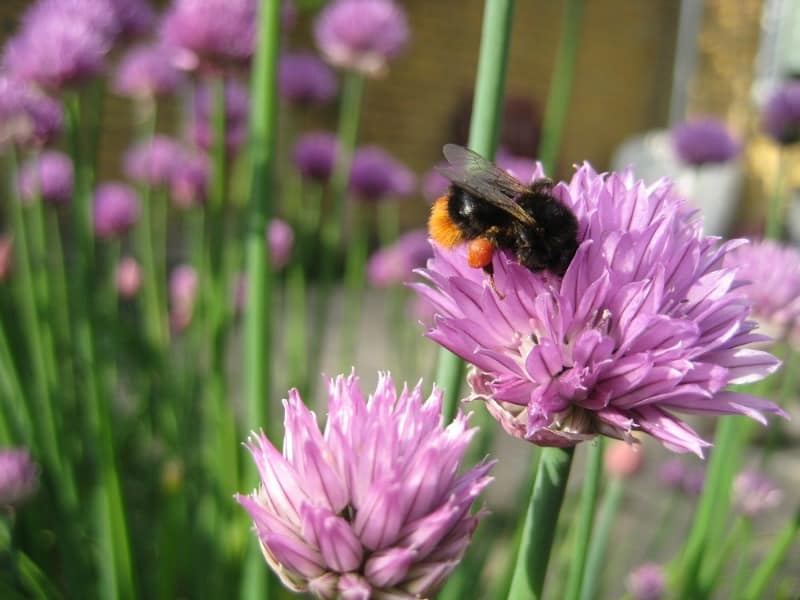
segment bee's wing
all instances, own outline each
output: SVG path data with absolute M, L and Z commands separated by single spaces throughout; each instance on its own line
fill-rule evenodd
M 469 149 L 455 144 L 446 144 L 443 149 L 444 156 L 450 164 L 443 167 L 436 167 L 438 171 L 453 183 L 506 212 L 520 221 L 528 225 L 535 225 L 534 219 L 513 200 L 515 196 L 526 193 L 530 193 L 530 189 L 506 172 Z

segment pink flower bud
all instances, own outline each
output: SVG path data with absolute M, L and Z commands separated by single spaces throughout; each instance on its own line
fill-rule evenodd
M 134 297 L 138 292 L 141 286 L 142 280 L 142 276 L 141 269 L 137 261 L 133 257 L 126 256 L 121 259 L 117 267 L 116 280 L 117 289 L 120 297 L 127 299 Z

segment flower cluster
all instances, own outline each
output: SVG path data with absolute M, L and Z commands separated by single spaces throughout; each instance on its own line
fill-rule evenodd
M 433 254 L 428 239 L 427 230 L 420 229 L 410 231 L 404 234 L 394 243 L 377 251 L 371 256 L 367 266 L 367 278 L 370 284 L 380 288 L 403 284 L 411 278 L 414 269 L 422 267 Z
M 30 202 L 37 198 L 47 203 L 55 205 L 62 205 L 70 202 L 72 198 L 74 181 L 73 167 L 71 159 L 67 155 L 57 151 L 49 150 L 39 155 L 24 166 L 20 172 L 19 183 L 21 196 L 26 202 Z
M 138 221 L 141 210 L 140 202 L 137 192 L 127 185 L 116 181 L 99 185 L 94 194 L 93 209 L 93 222 L 96 235 L 101 238 L 112 238 L 124 234 Z
M 41 146 L 52 142 L 61 131 L 63 124 L 63 113 L 59 104 L 20 81 L 4 76 L 0 76 L 0 148 L 8 144 Z
M 328 382 L 328 422 L 321 433 L 314 414 L 305 407 L 295 389 L 289 393 L 285 406 L 285 437 L 282 455 L 262 433 L 252 436 L 248 444 L 261 476 L 261 486 L 250 495 L 236 497 L 253 519 L 266 560 L 287 586 L 296 591 L 308 591 L 318 598 L 432 597 L 461 559 L 482 514 L 470 514 L 471 505 L 490 480 L 488 473 L 494 464 L 485 460 L 465 473 L 457 475 L 460 462 L 475 430 L 467 427 L 468 418 L 460 413 L 450 425 L 443 427 L 441 414 L 442 394 L 435 389 L 425 402 L 420 386 L 397 393 L 389 375 L 381 375 L 374 394 L 365 402 L 356 375 L 340 376 Z
M 292 161 L 304 179 L 319 183 L 327 183 L 332 174 L 337 157 L 339 144 L 336 135 L 323 131 L 304 134 L 296 142 L 292 151 Z
M 408 196 L 414 192 L 416 184 L 416 177 L 408 168 L 378 146 L 366 146 L 356 150 L 353 157 L 350 173 L 349 188 L 356 199 L 364 201 L 377 201 L 389 198 L 400 198 Z
M 782 145 L 792 144 L 800 140 L 800 82 L 790 82 L 776 89 L 765 103 L 762 114 L 762 125 L 766 133 Z
M 21 448 L 8 448 L 0 450 L 0 507 L 14 507 L 24 502 L 34 494 L 38 486 L 39 469 L 32 460 L 28 450 Z
M 175 68 L 169 58 L 169 50 L 162 45 L 140 45 L 129 50 L 122 59 L 116 71 L 114 79 L 114 89 L 118 94 L 131 97 L 151 99 L 155 97 L 169 94 L 174 92 L 182 82 L 183 74 Z
M 716 238 L 703 238 L 700 222 L 674 192 L 671 181 L 663 179 L 648 187 L 629 173 L 599 175 L 587 163 L 579 168 L 569 183 L 559 183 L 553 190 L 557 198 L 573 211 L 579 222 L 579 248 L 563 278 L 529 271 L 506 252 L 496 252 L 493 260 L 495 292 L 483 271 L 468 267 L 464 247 L 448 250 L 436 247 L 434 257 L 420 274 L 428 281 L 414 286 L 434 307 L 438 317 L 428 336 L 472 364 L 469 379 L 473 399 L 482 399 L 508 433 L 541 445 L 569 446 L 601 434 L 632 441 L 632 432 L 640 430 L 660 440 L 670 450 L 700 454 L 708 444 L 674 413 L 710 414 L 743 414 L 762 421 L 764 412 L 783 414 L 772 402 L 725 389 L 728 384 L 755 382 L 777 369 L 779 362 L 770 354 L 747 346 L 765 337 L 753 333 L 756 323 L 747 320 L 751 308 L 745 297 L 732 291 L 738 286 L 735 270 L 724 265 L 726 255 L 741 242 L 719 243 Z
M 735 138 L 721 121 L 713 118 L 703 118 L 688 121 L 677 126 L 671 132 L 673 146 L 678 157 L 686 164 L 696 166 L 715 163 L 724 163 L 736 157 L 741 152 L 741 143 Z
M 278 78 L 278 89 L 283 98 L 290 104 L 302 106 L 315 105 L 322 105 L 330 101 L 336 95 L 338 84 L 334 74 L 330 67 L 314 54 L 310 52 L 284 53 L 280 59 Z

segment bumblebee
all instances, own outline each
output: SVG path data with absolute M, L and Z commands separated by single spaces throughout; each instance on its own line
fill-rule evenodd
M 430 237 L 443 247 L 450 248 L 468 242 L 468 264 L 474 268 L 482 268 L 490 277 L 494 289 L 492 263 L 493 252 L 497 249 L 511 251 L 519 263 L 533 272 L 549 271 L 558 276 L 563 276 L 577 249 L 578 222 L 571 210 L 552 194 L 553 181 L 546 178 L 535 179 L 528 187 L 503 170 L 467 148 L 449 143 L 442 149 L 449 165 L 437 168 L 451 183 L 448 193 L 434 202 L 428 224 Z

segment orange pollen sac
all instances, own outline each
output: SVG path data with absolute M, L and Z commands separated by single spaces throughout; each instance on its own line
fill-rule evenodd
M 463 241 L 461 232 L 455 224 L 450 218 L 448 208 L 448 196 L 442 196 L 433 204 L 428 224 L 429 233 L 432 239 L 441 246 L 447 248 L 451 248 Z
M 475 268 L 483 268 L 490 264 L 492 260 L 494 249 L 493 245 L 487 238 L 477 238 L 469 242 L 467 260 L 470 267 Z

